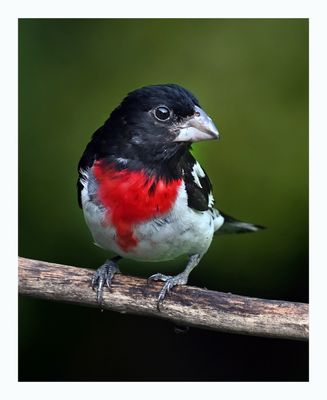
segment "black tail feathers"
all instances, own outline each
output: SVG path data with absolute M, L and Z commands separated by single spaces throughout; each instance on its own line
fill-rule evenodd
M 220 211 L 219 210 L 220 215 L 224 218 L 224 222 L 222 226 L 214 233 L 217 234 L 224 234 L 243 233 L 256 232 L 260 230 L 266 229 L 266 227 L 259 225 L 254 224 L 240 221 Z

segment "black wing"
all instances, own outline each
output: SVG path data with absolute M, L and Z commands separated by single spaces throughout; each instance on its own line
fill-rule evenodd
M 204 171 L 199 164 L 191 154 L 192 153 L 187 152 L 182 160 L 182 166 L 184 173 L 184 177 L 185 185 L 188 197 L 188 203 L 189 207 L 199 211 L 205 211 L 213 206 L 212 185 L 207 175 Z
M 78 167 L 78 171 L 79 177 L 77 183 L 78 204 L 82 209 L 81 198 L 81 192 L 83 188 L 81 181 L 83 178 L 81 171 L 91 167 L 98 156 L 102 156 L 99 154 L 99 150 L 101 147 L 101 135 L 104 129 L 103 125 L 94 133 L 91 140 L 88 144 L 79 162 Z
M 187 153 L 184 157 L 182 167 L 184 171 L 184 177 L 186 189 L 188 197 L 188 205 L 192 208 L 201 211 L 205 211 L 212 208 L 213 206 L 212 185 L 208 177 L 205 172 L 191 154 Z M 219 234 L 255 232 L 266 228 L 263 226 L 241 221 L 240 221 L 214 208 L 213 212 L 216 217 L 221 216 L 224 220 L 223 225 L 214 233 Z

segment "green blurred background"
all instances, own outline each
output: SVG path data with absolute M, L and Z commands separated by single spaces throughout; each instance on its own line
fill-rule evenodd
M 268 229 L 257 234 L 217 237 L 199 266 L 190 276 L 190 284 L 250 296 L 308 302 L 308 19 L 224 19 L 198 20 L 20 19 L 19 28 L 19 255 L 26 257 L 79 266 L 98 267 L 108 254 L 94 246 L 78 205 L 76 191 L 77 163 L 90 137 L 129 91 L 147 84 L 178 83 L 192 91 L 219 128 L 222 141 L 196 144 L 193 151 L 212 179 L 217 207 L 238 218 L 265 225 Z M 308 380 L 308 347 L 305 343 L 221 334 L 194 329 L 180 336 L 169 322 L 113 313 L 32 299 L 19 298 L 19 380 L 196 380 L 204 381 L 265 380 Z M 179 259 L 169 263 L 151 264 L 122 261 L 120 269 L 129 274 L 147 276 L 158 271 L 175 273 L 183 269 L 185 260 Z

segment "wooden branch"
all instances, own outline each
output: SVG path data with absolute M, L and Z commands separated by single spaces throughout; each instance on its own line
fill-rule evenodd
M 105 287 L 102 308 L 125 313 L 139 314 L 167 319 L 179 325 L 191 326 L 225 332 L 297 340 L 308 340 L 308 304 L 273 300 L 266 300 L 229 294 L 188 286 L 180 286 L 173 288 L 162 304 L 160 313 L 157 309 L 157 295 L 163 283 L 157 282 L 149 283 L 144 279 L 119 274 L 114 277 L 111 292 Z M 95 292 L 90 288 L 90 283 L 94 270 L 63 265 L 23 258 L 19 258 L 19 294 L 50 300 L 61 301 L 87 306 L 97 307 Z

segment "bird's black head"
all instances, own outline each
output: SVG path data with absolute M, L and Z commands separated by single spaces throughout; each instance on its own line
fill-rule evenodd
M 92 137 L 98 144 L 98 151 L 102 157 L 106 157 L 111 162 L 114 156 L 122 169 L 128 162 L 130 167 L 140 167 L 142 163 L 149 168 L 160 165 L 169 165 L 174 168 L 179 159 L 188 149 L 191 143 L 196 141 L 214 139 L 218 138 L 218 131 L 209 117 L 200 107 L 198 100 L 187 90 L 177 84 L 166 84 L 142 87 L 128 94 L 121 104 L 113 111 L 103 127 Z
M 142 114 L 151 126 L 159 127 L 163 126 L 166 128 L 168 126 L 194 114 L 194 106 L 199 106 L 198 101 L 192 93 L 180 86 L 175 84 L 167 84 L 163 85 L 158 85 L 146 86 L 129 93 L 119 108 L 119 112 L 123 113 L 131 118 L 135 117 L 139 119 Z

